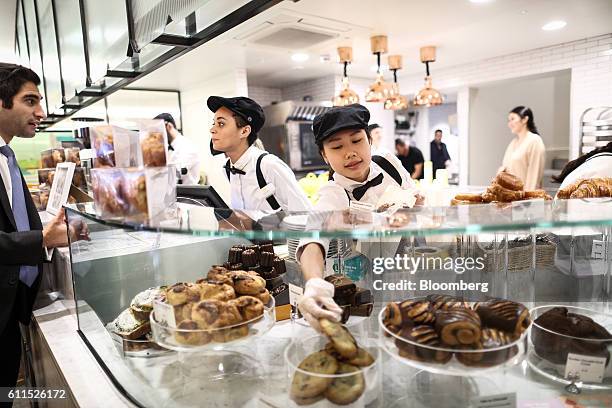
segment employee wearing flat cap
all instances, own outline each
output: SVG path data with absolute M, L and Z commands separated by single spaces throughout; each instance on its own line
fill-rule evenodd
M 161 113 L 153 119 L 163 119 L 168 137 L 168 145 L 169 164 L 176 166 L 181 175 L 180 180 L 182 185 L 194 185 L 198 184 L 200 177 L 200 159 L 195 146 L 191 141 L 177 130 L 176 123 L 172 115 L 168 113 Z
M 207 101 L 208 108 L 215 114 L 213 124 L 210 130 L 213 150 L 224 152 L 228 159 L 224 167 L 231 186 L 231 208 L 235 209 L 269 211 L 275 210 L 292 211 L 303 211 L 312 209 L 310 203 L 298 184 L 293 172 L 281 159 L 258 148 L 254 144 L 258 133 L 265 121 L 264 112 L 259 104 L 247 97 L 226 98 L 212 95 Z
M 394 185 L 407 190 L 406 194 L 415 195 L 415 186 L 411 178 L 397 158 L 390 153 L 378 156 L 371 156 L 371 138 L 368 128 L 370 113 L 363 105 L 353 104 L 342 107 L 335 107 L 315 118 L 313 124 L 314 141 L 326 163 L 331 167 L 329 182 L 320 189 L 316 210 L 342 210 L 349 207 L 351 201 L 375 205 L 388 187 Z M 332 284 L 323 280 L 324 262 L 329 246 L 329 239 L 313 239 L 309 238 L 300 240 L 296 257 L 300 263 L 305 282 L 304 294 L 299 304 L 300 310 L 310 324 L 318 330 L 318 318 L 326 317 L 338 320 L 342 312 L 333 300 L 334 288 Z M 308 229 L 314 227 L 309 221 Z

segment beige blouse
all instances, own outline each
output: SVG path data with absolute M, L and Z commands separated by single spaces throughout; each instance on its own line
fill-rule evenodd
M 533 190 L 541 187 L 541 183 L 542 179 L 545 161 L 545 147 L 541 137 L 535 133 L 528 132 L 525 138 L 521 140 L 517 137 L 512 140 L 506 149 L 503 160 L 503 167 L 509 172 L 520 178 L 524 183 L 524 190 Z

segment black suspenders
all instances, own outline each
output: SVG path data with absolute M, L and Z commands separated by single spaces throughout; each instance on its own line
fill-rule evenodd
M 258 157 L 256 164 L 256 176 L 259 188 L 262 189 L 266 187 L 267 183 L 263 175 L 261 168 L 261 162 L 264 156 L 265 156 L 269 153 L 265 152 Z M 273 195 L 269 195 L 266 199 L 271 208 L 276 211 L 282 207 L 280 205 Z M 225 168 L 228 180 L 230 180 L 229 158 Z

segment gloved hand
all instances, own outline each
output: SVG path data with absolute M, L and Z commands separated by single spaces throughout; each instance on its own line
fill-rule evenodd
M 342 310 L 333 300 L 334 290 L 334 285 L 320 278 L 312 278 L 307 281 L 304 292 L 300 301 L 298 307 L 305 319 L 316 331 L 321 331 L 318 321 L 319 318 L 326 318 L 335 321 L 340 321 Z

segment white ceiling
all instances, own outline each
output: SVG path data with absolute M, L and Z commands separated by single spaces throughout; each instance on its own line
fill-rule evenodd
M 612 17 L 612 0 L 493 0 L 487 3 L 476 4 L 466 0 L 358 0 L 303 0 L 296 3 L 285 1 L 236 28 L 137 81 L 133 86 L 185 90 L 195 83 L 232 68 L 247 69 L 249 85 L 277 87 L 324 75 L 341 73 L 341 67 L 337 62 L 336 47 L 340 45 L 353 45 L 354 61 L 350 68 L 350 75 L 369 77 L 376 58 L 370 52 L 369 36 L 377 34 L 386 34 L 389 38 L 389 53 L 404 55 L 404 75 L 423 72 L 424 68 L 419 60 L 419 47 L 426 45 L 436 45 L 438 49 L 437 60 L 432 68 L 436 69 L 566 42 L 610 32 Z M 290 46 L 278 47 L 256 45 L 251 42 L 263 35 L 261 28 L 266 26 L 270 33 L 278 28 L 299 25 L 303 26 L 308 23 L 311 31 L 333 34 L 334 38 L 304 49 L 295 49 Z M 567 26 L 561 30 L 547 32 L 540 29 L 546 22 L 559 19 L 567 21 Z M 311 58 L 301 63 L 291 61 L 290 56 L 295 51 L 307 52 Z M 323 62 L 319 59 L 322 55 L 329 56 L 329 61 Z

